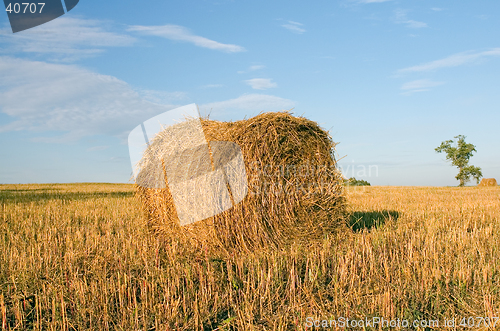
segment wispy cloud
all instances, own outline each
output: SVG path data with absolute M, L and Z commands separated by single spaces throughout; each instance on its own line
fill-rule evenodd
M 444 82 L 431 81 L 431 80 L 426 79 L 422 79 L 420 80 L 416 80 L 405 83 L 401 86 L 401 90 L 403 91 L 403 94 L 408 95 L 418 92 L 422 92 L 427 91 L 432 87 L 438 86 L 444 84 Z
M 253 65 L 248 68 L 248 69 L 243 71 L 239 71 L 236 73 L 241 74 L 242 74 L 255 71 L 260 70 L 265 68 L 265 65 Z
M 249 71 L 253 71 L 258 70 L 265 68 L 265 65 L 253 65 L 249 67 Z
M 44 54 L 50 57 L 50 60 L 70 62 L 82 58 L 96 55 L 104 51 L 104 48 L 130 46 L 137 40 L 134 37 L 117 32 L 113 32 L 113 27 L 111 23 L 105 21 L 85 19 L 72 17 L 61 17 L 56 20 L 51 21 L 47 23 L 19 33 L 13 34 L 10 29 L 6 27 L 0 30 L 0 43 L 9 43 L 9 48 L 2 47 L 1 53 L 19 53 L 17 52 Z
M 252 79 L 246 80 L 244 82 L 249 85 L 254 89 L 261 90 L 263 90 L 271 88 L 276 88 L 277 84 L 274 82 L 272 82 L 272 79 L 262 78 L 256 78 Z
M 496 56 L 500 56 L 500 48 L 494 48 L 487 51 L 477 52 L 467 52 L 455 54 L 442 59 L 437 60 L 414 66 L 397 70 L 400 74 L 404 73 L 421 72 L 437 70 L 442 68 L 451 67 L 455 67 L 463 65 L 477 61 L 483 58 Z
M 407 27 L 412 28 L 424 28 L 429 26 L 426 23 L 409 19 L 407 17 L 407 11 L 402 9 L 397 9 L 395 12 L 395 22 L 399 24 L 405 24 Z
M 408 20 L 403 22 L 407 27 L 412 28 L 424 28 L 429 26 L 426 23 L 418 21 L 410 20 Z
M 300 34 L 302 34 L 307 31 L 303 28 L 302 29 L 303 24 L 298 22 L 292 21 L 288 21 L 288 23 L 281 25 L 283 27 L 295 33 Z
M 151 26 L 146 26 L 134 25 L 136 26 L 131 26 L 126 30 L 147 35 L 151 35 L 161 37 L 172 40 L 181 41 L 191 43 L 199 47 L 201 47 L 231 53 L 241 52 L 246 51 L 244 47 L 232 44 L 225 44 L 203 37 L 193 34 L 186 28 L 181 26 L 175 25 Z
M 293 108 L 295 106 L 295 102 L 291 100 L 278 97 L 277 96 L 261 94 L 246 94 L 233 99 L 200 105 L 200 110 L 207 111 L 213 110 L 214 114 L 227 112 L 230 111 L 238 111 L 240 114 L 242 110 L 247 114 L 254 112 L 267 111 L 275 111 L 289 109 Z
M 159 104 L 151 101 L 169 101 L 182 100 L 186 95 L 182 92 L 166 92 L 135 89 L 125 82 L 111 76 L 99 74 L 75 65 L 55 64 L 0 56 L 0 111 L 12 117 L 15 121 L 0 126 L 0 132 L 17 131 L 31 131 L 40 133 L 51 132 L 51 137 L 38 137 L 33 140 L 49 143 L 80 140 L 82 137 L 94 135 L 112 135 L 125 140 L 129 131 L 138 124 L 151 117 L 178 106 L 180 104 Z M 200 109 L 208 110 L 212 109 L 214 114 L 235 111 L 247 113 L 274 110 L 290 109 L 296 105 L 294 101 L 267 94 L 247 94 L 233 99 L 205 104 Z M 89 151 L 104 150 L 104 146 L 89 147 Z M 26 90 L 31 94 L 26 97 Z M 52 136 L 53 132 L 60 135 Z M 276 83 L 270 82 L 271 86 Z
M 159 91 L 153 90 L 139 89 L 135 91 L 137 91 L 143 100 L 159 104 L 169 104 L 184 100 L 188 97 L 186 92 L 178 92 L 180 91 L 172 92 Z
M 106 134 L 124 138 L 130 129 L 148 118 L 173 108 L 172 104 L 160 104 L 145 100 L 143 91 L 139 92 L 126 83 L 112 76 L 102 75 L 74 65 L 52 64 L 44 62 L 26 60 L 7 57 L 0 57 L 0 110 L 16 120 L 0 127 L 0 132 L 24 130 L 42 132 L 46 131 L 59 132 L 64 135 L 44 141 L 57 141 L 63 139 L 76 140 L 82 137 L 97 134 Z M 29 91 L 29 97 L 25 94 Z
M 442 8 L 434 7 L 432 8 L 431 9 L 431 10 L 436 11 L 441 11 L 445 10 Z

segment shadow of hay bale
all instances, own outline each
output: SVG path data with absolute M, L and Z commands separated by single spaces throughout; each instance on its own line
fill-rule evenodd
M 287 112 L 264 113 L 250 119 L 234 122 L 222 122 L 205 119 L 201 120 L 204 133 L 208 142 L 232 142 L 239 145 L 243 155 L 248 185 L 248 193 L 242 201 L 228 210 L 207 219 L 183 226 L 179 226 L 179 220 L 169 187 L 156 189 L 137 186 L 137 196 L 142 203 L 147 220 L 156 234 L 168 241 L 174 240 L 191 245 L 196 250 L 212 250 L 218 253 L 250 252 L 260 248 L 278 248 L 293 242 L 310 242 L 347 228 L 345 220 L 345 198 L 343 192 L 343 178 L 337 167 L 333 152 L 336 145 L 327 132 L 320 128 L 317 123 L 301 117 L 296 117 Z M 149 147 L 154 146 L 154 138 Z
M 388 219 L 393 220 L 397 220 L 401 214 L 399 212 L 391 210 L 383 210 L 381 211 L 368 211 L 370 212 L 362 211 L 352 212 L 349 216 L 348 226 L 355 232 L 359 232 L 365 229 L 370 230 L 373 228 L 378 228 L 384 225 Z

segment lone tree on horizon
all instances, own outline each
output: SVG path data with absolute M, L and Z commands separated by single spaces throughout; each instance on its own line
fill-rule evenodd
M 469 181 L 471 176 L 476 179 L 478 184 L 481 177 L 483 176 L 480 168 L 468 164 L 470 159 L 473 155 L 473 152 L 477 152 L 475 145 L 465 142 L 466 137 L 462 135 L 458 135 L 453 138 L 458 139 L 456 143 L 456 147 L 451 145 L 455 142 L 452 140 L 443 141 L 440 146 L 434 150 L 439 153 L 444 152 L 446 153 L 446 159 L 451 161 L 452 165 L 459 167 L 459 173 L 455 178 L 460 181 L 459 187 L 463 187 Z

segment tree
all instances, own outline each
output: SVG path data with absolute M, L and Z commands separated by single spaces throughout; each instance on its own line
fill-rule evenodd
M 368 182 L 364 180 L 357 180 L 356 178 L 352 177 L 348 179 L 345 179 L 344 181 L 347 186 L 370 186 L 372 185 Z
M 459 173 L 455 178 L 460 181 L 459 187 L 464 186 L 469 181 L 471 177 L 475 178 L 478 184 L 482 174 L 481 169 L 477 167 L 468 164 L 470 159 L 473 155 L 473 152 L 477 152 L 475 145 L 464 142 L 466 137 L 462 135 L 458 135 L 453 138 L 457 139 L 456 146 L 452 146 L 455 142 L 452 140 L 443 141 L 440 146 L 434 150 L 439 153 L 444 152 L 446 153 L 446 159 L 451 161 L 452 165 L 459 167 Z

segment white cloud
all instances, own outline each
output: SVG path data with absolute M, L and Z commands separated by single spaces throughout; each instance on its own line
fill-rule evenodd
M 243 111 L 247 114 L 252 112 L 269 111 L 278 111 L 292 108 L 296 105 L 294 101 L 270 95 L 258 94 L 246 94 L 237 98 L 224 101 L 209 103 L 200 106 L 200 110 L 207 111 L 213 110 L 215 114 L 225 112 L 229 110 Z
M 260 70 L 265 68 L 265 65 L 254 65 L 250 66 L 246 71 L 239 71 L 237 72 L 238 74 L 242 74 L 255 71 Z
M 265 66 L 263 65 L 253 65 L 249 67 L 249 71 L 254 71 L 259 70 L 265 68 Z
M 261 90 L 263 90 L 271 88 L 276 88 L 277 84 L 274 82 L 272 82 L 272 79 L 260 78 L 256 78 L 247 80 L 244 81 L 254 89 Z
M 171 104 L 158 104 L 146 100 L 128 84 L 114 77 L 100 74 L 72 65 L 52 64 L 0 56 L 0 111 L 14 118 L 13 122 L 0 127 L 0 132 L 27 130 L 42 132 L 47 131 L 54 131 L 65 133 L 64 139 L 78 139 L 84 136 L 99 134 L 107 134 L 125 138 L 128 132 L 139 123 L 153 116 L 173 108 Z M 62 138 L 58 137 L 56 141 Z
M 65 61 L 67 62 L 94 55 L 103 52 L 106 47 L 120 47 L 132 45 L 136 40 L 136 38 L 126 35 L 110 31 L 112 28 L 110 24 L 104 21 L 83 19 L 72 17 L 61 17 L 57 19 L 44 24 L 22 32 L 13 34 L 10 29 L 5 28 L 0 30 L 0 42 L 10 44 L 8 48 L 2 47 L 2 53 L 14 53 L 18 52 L 33 53 L 49 55 L 52 60 Z
M 286 24 L 280 25 L 283 27 L 295 33 L 301 34 L 307 31 L 303 28 L 302 27 L 303 25 L 304 24 L 293 21 L 288 21 L 288 23 Z
M 431 9 L 431 10 L 436 11 L 441 11 L 445 10 L 442 8 L 434 7 L 432 8 Z
M 408 20 L 403 22 L 407 27 L 412 28 L 424 28 L 429 26 L 426 23 L 418 21 L 410 20 Z
M 192 34 L 189 30 L 184 27 L 176 25 L 150 26 L 141 26 L 137 25 L 135 26 L 131 26 L 126 30 L 130 31 L 137 32 L 147 35 L 151 35 L 161 37 L 172 40 L 188 42 L 200 47 L 232 53 L 245 51 L 244 47 L 232 44 L 224 44 L 199 36 Z
M 123 81 L 111 76 L 103 75 L 87 70 L 75 65 L 56 64 L 5 57 L 0 57 L 0 111 L 12 117 L 15 121 L 0 126 L 0 132 L 15 131 L 31 131 L 40 133 L 40 137 L 33 139 L 39 142 L 56 142 L 73 141 L 89 135 L 112 135 L 125 140 L 130 130 L 143 121 L 177 106 L 172 104 L 159 104 L 150 101 L 173 101 L 185 98 L 184 92 L 165 92 L 135 89 Z M 296 102 L 272 95 L 260 94 L 247 94 L 233 99 L 205 104 L 200 109 L 223 113 L 232 111 L 243 111 L 247 114 L 253 112 L 282 110 L 293 108 Z M 89 152 L 103 150 L 103 145 L 89 148 Z M 43 137 L 44 132 L 50 132 L 51 138 Z M 53 133 L 61 134 L 53 137 Z
M 401 90 L 403 90 L 406 95 L 412 94 L 418 92 L 428 91 L 431 87 L 439 86 L 444 84 L 444 82 L 439 82 L 433 81 L 426 79 L 422 79 L 420 80 L 416 80 L 405 83 L 401 86 Z
M 500 48 L 494 48 L 487 51 L 479 52 L 467 52 L 455 54 L 442 59 L 437 60 L 414 66 L 398 70 L 398 73 L 403 73 L 420 72 L 431 71 L 443 68 L 450 67 L 455 67 L 463 65 L 474 62 L 480 59 L 487 57 L 496 56 L 500 56 Z
M 176 101 L 184 100 L 188 97 L 186 92 L 169 92 L 152 90 L 138 89 L 136 90 L 143 100 L 154 103 L 161 104 L 170 104 Z
M 397 9 L 395 12 L 396 17 L 395 22 L 399 24 L 404 24 L 408 27 L 411 28 L 424 28 L 429 26 L 426 23 L 409 19 L 407 17 L 407 11 L 401 9 Z

